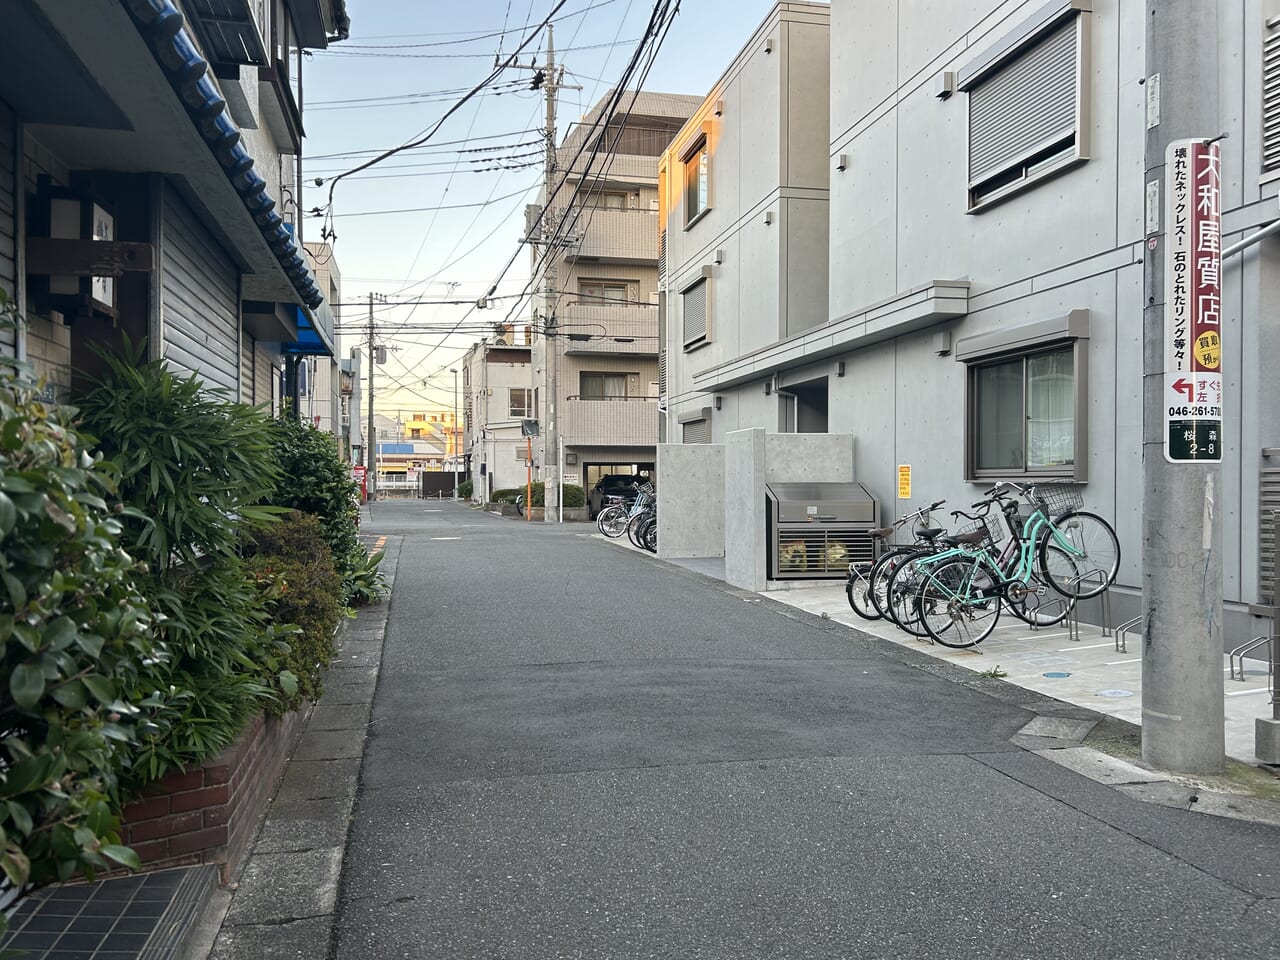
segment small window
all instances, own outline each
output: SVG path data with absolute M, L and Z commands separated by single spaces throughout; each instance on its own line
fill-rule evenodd
M 707 280 L 703 278 L 681 292 L 683 345 L 686 349 L 705 342 L 709 339 Z
M 685 185 L 685 221 L 688 226 L 709 209 L 708 157 L 707 142 L 704 136 L 684 159 Z
M 1046 476 L 1076 478 L 1076 460 L 1085 453 L 1078 449 L 1076 347 L 1069 345 L 969 366 L 970 393 L 970 455 L 973 477 Z
M 532 388 L 509 388 L 509 414 L 510 418 L 528 419 L 533 417 L 532 406 Z
M 588 191 L 582 200 L 582 206 L 611 210 L 625 210 L 627 206 L 627 194 L 616 192 L 598 192 Z
M 971 212 L 1018 192 L 1087 158 L 1088 92 L 1088 15 L 1061 1 L 1045 9 L 1057 16 L 1025 25 L 1026 43 L 1016 36 L 1007 38 L 961 75 L 961 87 L 968 95 L 968 204 Z
M 626 399 L 627 374 L 620 373 L 581 372 L 580 377 L 580 399 L 601 400 Z
M 617 304 L 627 303 L 627 284 L 605 281 L 581 281 L 579 291 L 580 299 L 588 305 Z

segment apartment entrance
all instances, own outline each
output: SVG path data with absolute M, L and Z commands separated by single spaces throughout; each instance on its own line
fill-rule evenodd
M 780 429 L 784 432 L 811 433 L 828 433 L 828 380 L 826 376 L 780 388 Z

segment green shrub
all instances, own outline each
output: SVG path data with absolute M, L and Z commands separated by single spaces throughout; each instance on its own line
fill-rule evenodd
M 268 608 L 277 623 L 294 625 L 300 629 L 288 639 L 289 650 L 280 660 L 297 679 L 297 687 L 291 696 L 279 698 L 268 706 L 271 712 L 281 714 L 318 699 L 323 691 L 323 674 L 335 655 L 334 633 L 342 615 L 340 599 L 341 580 L 334 566 L 331 553 L 317 518 L 294 511 L 281 522 L 256 533 L 248 547 L 252 555 L 248 564 L 269 596 Z
M 519 496 L 525 495 L 525 487 L 519 488 L 504 488 L 493 491 L 490 498 L 490 502 L 495 503 L 503 503 L 514 504 Z
M 125 514 L 125 547 L 150 563 L 151 572 L 138 585 L 160 617 L 156 633 L 172 655 L 166 662 L 147 662 L 134 692 L 151 694 L 157 731 L 140 739 L 127 785 L 133 789 L 172 770 L 208 759 L 235 740 L 249 719 L 275 696 L 292 696 L 297 681 L 281 664 L 287 631 L 271 622 L 267 598 L 237 552 L 244 532 L 262 528 L 283 511 L 258 505 L 274 491 L 280 471 L 274 454 L 272 419 L 261 410 L 228 401 L 193 376 L 179 377 L 163 362 L 142 363 L 140 349 L 127 358 L 106 356 L 107 371 L 80 400 L 84 426 L 97 436 L 102 452 L 118 464 L 120 497 L 130 508 Z
M 564 507 L 569 508 L 585 506 L 586 501 L 584 489 L 579 485 L 567 483 L 564 487 Z M 498 503 L 515 503 L 518 497 L 523 497 L 526 493 L 526 487 L 496 489 L 491 496 L 491 502 Z M 537 481 L 532 484 L 531 496 L 533 507 L 545 507 L 545 482 Z
M 458 484 L 458 496 L 462 499 L 470 499 L 473 495 L 474 489 L 472 479 L 467 479 Z
M 359 605 L 371 592 L 355 583 L 359 577 L 367 587 L 371 579 L 374 599 L 382 595 L 383 589 L 376 562 L 370 572 L 370 560 L 358 537 L 357 519 L 359 487 L 351 478 L 349 466 L 343 461 L 333 436 L 285 414 L 277 422 L 275 456 L 281 472 L 287 479 L 278 486 L 272 503 L 318 517 L 323 537 L 329 545 L 334 565 L 341 579 L 342 602 Z
M 580 508 L 586 506 L 586 496 L 584 488 L 580 485 L 574 484 L 565 484 L 563 491 L 563 506 L 566 508 Z
M 164 659 L 165 651 L 150 641 L 152 613 L 134 584 L 140 567 L 119 545 L 122 524 L 107 504 L 116 500 L 107 465 L 89 456 L 71 424 L 71 411 L 38 402 L 33 384 L 13 364 L 0 368 L 0 533 L 4 546 L 0 569 L 0 635 L 4 638 L 0 714 L 0 886 L 7 898 L 41 884 L 139 863 L 133 852 L 118 844 L 118 774 L 140 710 L 128 698 L 144 658 Z

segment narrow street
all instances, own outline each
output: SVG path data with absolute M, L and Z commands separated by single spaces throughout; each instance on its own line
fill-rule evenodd
M 386 536 L 400 559 L 337 911 L 336 956 L 342 960 L 461 958 L 715 958 L 920 957 L 1151 958 L 1276 956 L 1280 916 L 1280 830 L 1141 803 L 1029 753 L 1010 740 L 1047 702 L 1013 687 L 999 697 L 912 652 L 603 541 L 585 524 L 546 525 L 505 520 L 449 502 L 382 501 L 362 532 Z

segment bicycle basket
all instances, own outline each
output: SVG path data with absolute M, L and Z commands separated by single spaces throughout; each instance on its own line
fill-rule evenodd
M 966 537 L 979 532 L 984 534 L 985 539 L 977 542 L 983 544 L 987 543 L 998 544 L 1004 537 L 1004 528 L 994 517 L 988 517 L 976 522 L 971 523 L 952 531 L 952 536 L 959 537 Z
M 654 493 L 654 486 L 651 481 L 647 481 L 639 485 L 638 492 L 643 494 L 650 495 Z
M 1037 486 L 1037 496 L 1042 503 L 1047 514 L 1056 517 L 1071 511 L 1083 508 L 1083 492 L 1080 484 L 1046 484 Z

